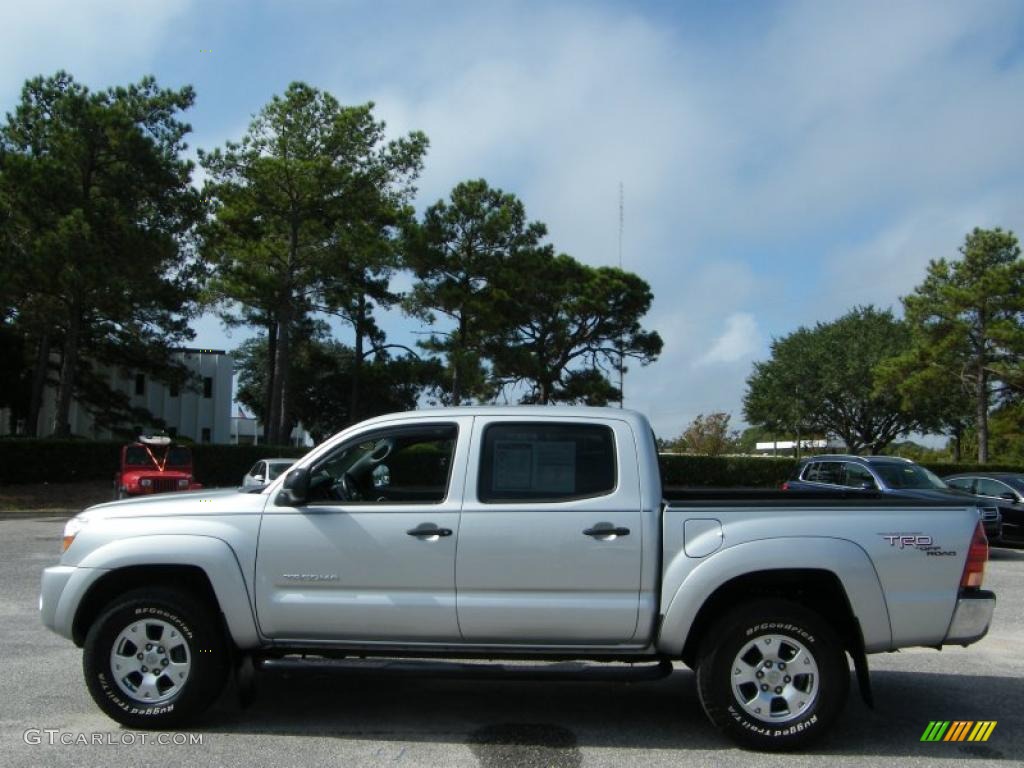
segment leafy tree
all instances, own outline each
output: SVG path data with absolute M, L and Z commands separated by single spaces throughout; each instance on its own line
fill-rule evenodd
M 1024 466 L 1024 403 L 1016 402 L 1003 405 L 991 414 L 989 426 L 990 447 L 995 458 L 1002 463 Z
M 717 456 L 735 450 L 739 436 L 737 432 L 729 429 L 730 414 L 723 412 L 715 412 L 705 415 L 700 413 L 687 427 L 673 445 L 673 450 L 677 452 L 711 456 Z
M 649 309 L 652 297 L 649 285 L 636 275 L 613 267 L 589 267 L 564 254 L 554 256 L 549 247 L 522 249 L 506 259 L 488 296 L 493 310 L 508 327 L 496 330 L 484 346 L 493 363 L 495 379 L 505 386 L 525 385 L 528 391 L 522 402 L 545 404 L 555 402 L 582 403 L 602 406 L 621 397 L 618 389 L 605 375 L 623 360 L 634 359 L 644 366 L 656 360 L 663 346 L 658 332 L 644 330 L 639 322 Z
M 735 445 L 735 449 L 738 453 L 749 454 L 753 454 L 757 450 L 756 446 L 758 442 L 769 442 L 781 440 L 772 431 L 760 426 L 751 426 L 741 431 L 736 439 Z
M 960 462 L 964 437 L 973 424 L 973 410 L 970 392 L 960 377 L 949 375 L 958 365 L 954 358 L 943 359 L 929 351 L 918 333 L 911 328 L 913 341 L 909 350 L 881 362 L 875 372 L 876 393 L 895 392 L 900 395 L 902 408 L 920 413 L 922 430 L 949 435 L 953 461 Z
M 415 316 L 433 324 L 440 316 L 451 324 L 450 328 L 434 330 L 419 346 L 429 351 L 444 354 L 447 372 L 442 398 L 455 406 L 466 400 L 488 400 L 496 393 L 485 367 L 484 343 L 502 329 L 503 317 L 494 307 L 494 293 L 502 264 L 517 253 L 537 247 L 546 234 L 546 228 L 541 222 L 528 222 L 523 204 L 516 196 L 491 187 L 481 179 L 459 183 L 451 192 L 448 201 L 439 201 L 426 210 L 420 223 L 411 223 L 406 230 L 406 266 L 411 269 L 417 281 L 406 301 L 406 309 Z
M 888 311 L 881 311 L 869 306 L 856 308 L 832 323 L 818 323 L 813 329 L 801 328 L 789 336 L 773 341 L 771 360 L 755 363 L 753 374 L 748 378 L 744 409 L 747 420 L 753 424 L 770 428 L 802 428 L 802 435 L 813 429 L 829 432 L 842 438 L 850 451 L 879 453 L 896 438 L 920 427 L 924 417 L 919 411 L 906 409 L 898 393 L 875 387 L 874 371 L 882 361 L 899 353 L 910 342 L 910 330 Z
M 754 363 L 754 370 L 747 382 L 747 391 L 744 397 L 744 414 L 748 422 L 772 432 L 795 438 L 796 455 L 799 459 L 804 439 L 813 434 L 823 432 L 825 428 L 818 412 L 819 405 L 811 395 L 817 383 L 814 353 L 817 343 L 812 329 L 801 328 L 788 336 L 771 342 L 771 360 Z
M 228 142 L 225 148 L 199 154 L 210 178 L 204 193 L 212 201 L 215 217 L 205 231 L 205 254 L 215 267 L 211 294 L 223 302 L 236 302 L 244 308 L 240 320 L 264 327 L 270 349 L 267 374 L 267 441 L 280 442 L 290 431 L 295 402 L 292 363 L 296 328 L 314 309 L 333 310 L 353 297 L 372 294 L 366 275 L 376 280 L 386 268 L 377 268 L 372 256 L 381 249 L 379 237 L 398 217 L 396 210 L 412 192 L 411 182 L 419 172 L 427 144 L 425 136 L 415 132 L 395 141 L 384 142 L 384 124 L 373 119 L 372 104 L 344 108 L 330 95 L 302 83 L 293 83 L 258 113 L 240 143 Z M 374 330 L 366 322 L 372 307 L 363 300 L 356 326 L 357 344 Z M 350 279 L 355 273 L 363 277 L 358 282 Z
M 997 228 L 989 230 L 974 228 L 959 250 L 962 258 L 953 262 L 941 259 L 930 262 L 925 280 L 903 302 L 907 321 L 913 329 L 913 346 L 896 360 L 895 365 L 911 371 L 908 386 L 912 392 L 932 387 L 944 392 L 968 392 L 973 413 L 964 407 L 964 399 L 955 395 L 951 412 L 964 424 L 973 422 L 977 437 L 978 462 L 985 463 L 989 457 L 989 413 L 992 405 L 1024 389 L 1024 383 L 1021 379 L 1024 359 L 1024 260 L 1015 234 Z
M 192 164 L 181 157 L 190 127 L 176 116 L 193 105 L 193 89 L 162 90 L 150 76 L 138 83 L 94 93 L 63 71 L 51 77 L 30 79 L 23 87 L 19 104 L 0 129 L 0 219 L 4 232 L 0 244 L 8 264 L 5 277 L 9 295 L 17 296 L 12 319 L 25 336 L 34 359 L 28 419 L 29 432 L 35 433 L 42 393 L 50 374 L 51 352 L 59 352 L 55 433 L 68 435 L 70 403 L 74 395 L 89 407 L 91 391 L 104 400 L 109 390 L 81 390 L 78 378 L 98 349 L 129 345 L 143 349 L 141 370 L 182 376 L 170 357 L 173 344 L 193 337 L 186 320 L 193 311 L 199 268 L 189 254 L 187 237 L 202 210 L 199 196 L 190 184 Z
M 342 429 L 353 421 L 348 393 L 354 366 L 354 350 L 338 342 L 302 334 L 293 348 L 293 375 L 297 384 L 294 417 L 296 423 L 300 422 L 318 442 Z M 415 408 L 421 395 L 436 386 L 441 374 L 440 364 L 432 361 L 422 361 L 412 356 L 393 358 L 381 353 L 364 366 L 362 372 L 367 385 L 363 403 L 363 417 Z M 239 375 L 238 400 L 260 418 L 264 417 L 268 346 L 266 338 L 254 338 L 245 342 L 233 354 Z

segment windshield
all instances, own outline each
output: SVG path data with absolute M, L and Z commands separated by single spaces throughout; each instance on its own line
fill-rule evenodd
M 191 454 L 188 448 L 177 446 L 167 449 L 160 447 L 151 448 L 152 458 L 146 448 L 142 446 L 128 446 L 125 451 L 125 466 L 145 467 L 149 469 L 157 469 L 162 465 L 168 468 L 188 468 L 191 464 Z M 165 451 L 167 451 L 167 457 L 166 464 L 164 464 Z
M 948 490 L 949 488 L 938 476 L 923 467 L 915 464 L 890 463 L 871 464 L 875 472 L 880 476 L 887 487 L 891 489 L 923 489 Z
M 152 466 L 152 462 L 144 448 L 135 446 L 127 448 L 125 452 L 125 464 L 131 466 L 144 466 L 148 467 Z
M 272 462 L 268 464 L 268 473 L 267 482 L 274 480 L 286 469 L 291 466 L 294 462 Z
M 191 457 L 189 448 L 179 447 L 172 447 L 169 452 L 167 462 L 167 466 L 182 467 L 188 467 L 191 463 Z
M 1008 478 L 1003 478 L 1005 482 L 1015 489 L 1019 493 L 1024 494 L 1024 477 L 1006 477 Z

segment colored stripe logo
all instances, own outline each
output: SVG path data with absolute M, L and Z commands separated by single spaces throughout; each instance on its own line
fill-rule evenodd
M 951 742 L 962 742 L 966 741 L 979 742 L 988 741 L 998 721 L 930 721 L 919 741 L 926 742 L 946 741 Z

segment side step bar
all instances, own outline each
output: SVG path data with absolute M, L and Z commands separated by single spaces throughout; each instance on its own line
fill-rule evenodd
M 673 670 L 672 662 L 666 659 L 653 663 L 638 663 L 634 664 L 571 662 L 543 663 L 483 663 L 410 659 L 338 659 L 315 656 L 288 656 L 279 658 L 255 658 L 256 669 L 268 671 L 326 672 L 365 677 L 393 676 L 468 679 L 497 679 L 519 681 L 569 681 L 640 682 L 657 680 L 669 676 Z

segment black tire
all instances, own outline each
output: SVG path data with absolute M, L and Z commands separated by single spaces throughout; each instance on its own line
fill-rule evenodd
M 697 685 L 702 707 L 713 723 L 728 736 L 744 748 L 776 751 L 797 749 L 807 745 L 827 731 L 845 706 L 850 684 L 850 672 L 843 646 L 830 626 L 819 615 L 796 603 L 777 599 L 763 599 L 740 605 L 720 620 L 705 640 L 697 661 Z M 733 674 L 740 672 L 743 663 L 734 668 L 733 664 L 740 653 L 759 637 L 769 639 L 769 635 L 792 639 L 809 653 L 818 670 L 817 676 L 797 675 L 789 670 L 806 690 L 814 692 L 806 708 L 795 715 L 787 709 L 761 719 L 746 709 L 733 687 Z M 785 698 L 776 703 L 772 690 L 764 694 L 772 699 L 769 712 L 786 705 Z M 786 656 L 797 646 L 786 644 Z M 772 662 L 758 661 L 750 669 L 761 669 L 758 665 Z M 791 678 L 785 677 L 786 682 L 774 681 L 783 688 Z M 761 675 L 773 674 L 773 670 L 760 670 Z M 757 659 L 760 651 L 753 651 L 753 658 Z
M 228 667 L 227 646 L 215 614 L 211 607 L 187 592 L 162 587 L 134 590 L 115 599 L 89 629 L 84 646 L 83 669 L 89 691 L 97 705 L 114 720 L 129 727 L 163 729 L 194 720 L 214 702 L 224 688 Z M 190 664 L 184 683 L 176 690 L 169 690 L 173 686 L 161 678 L 158 682 L 166 684 L 165 699 L 154 704 L 132 696 L 121 687 L 131 683 L 131 678 L 120 672 L 125 683 L 117 683 L 110 656 L 121 632 L 145 619 L 153 619 L 153 630 L 176 631 L 177 645 L 184 645 L 187 658 Z

